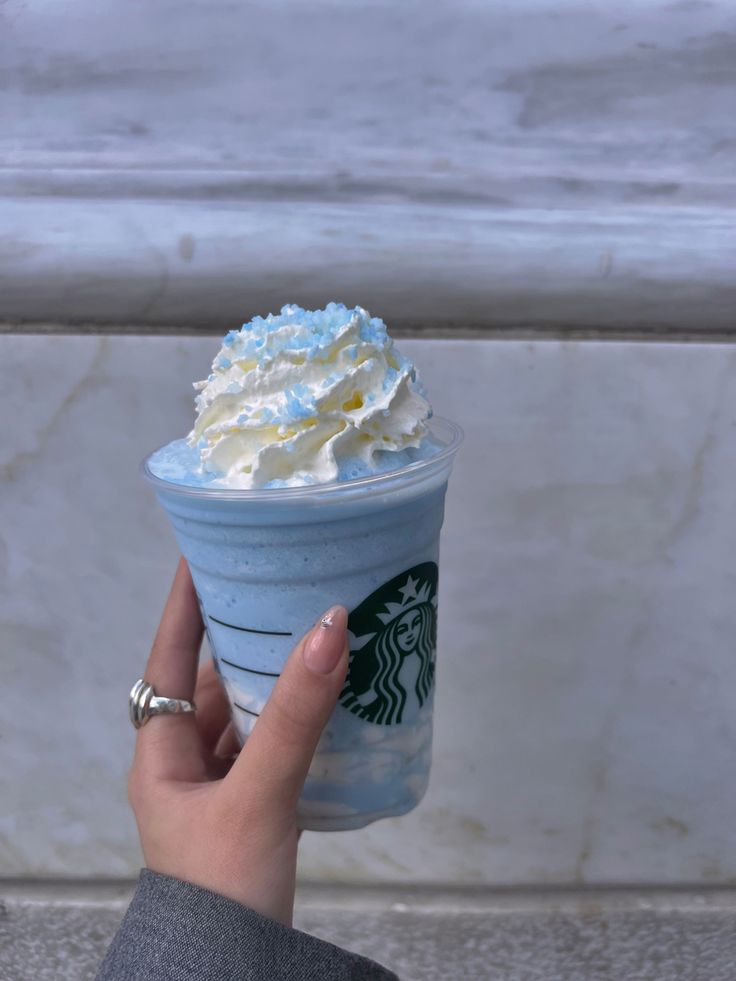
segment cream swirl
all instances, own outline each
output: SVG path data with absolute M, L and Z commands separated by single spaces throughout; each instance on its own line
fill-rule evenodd
M 432 413 L 413 364 L 396 349 L 382 321 L 361 308 L 348 309 L 342 304 L 330 303 L 323 311 L 307 311 L 295 305 L 284 306 L 280 314 L 256 318 L 226 336 L 207 380 L 195 383 L 197 420 L 187 442 L 198 449 L 201 469 L 220 485 L 236 488 L 304 485 L 339 480 L 345 463 L 356 460 L 367 473 L 375 470 L 376 454 L 391 454 L 418 447 L 427 434 L 426 422 Z

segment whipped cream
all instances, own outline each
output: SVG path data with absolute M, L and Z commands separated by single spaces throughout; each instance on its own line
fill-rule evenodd
M 195 383 L 197 420 L 186 442 L 198 451 L 200 471 L 218 485 L 243 489 L 270 486 L 297 486 L 338 480 L 344 461 L 356 461 L 363 471 L 386 470 L 386 457 L 421 445 L 426 436 L 431 409 L 413 363 L 397 350 L 382 320 L 370 317 L 367 310 L 331 303 L 322 311 L 307 311 L 296 305 L 283 306 L 280 314 L 256 318 L 225 337 L 207 380 Z

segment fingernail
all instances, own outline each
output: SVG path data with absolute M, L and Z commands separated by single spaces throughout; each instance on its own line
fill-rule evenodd
M 338 664 L 342 656 L 345 643 L 345 629 L 347 622 L 347 612 L 344 607 L 338 605 L 332 607 L 325 612 L 311 632 L 304 647 L 303 656 L 306 666 L 313 672 L 326 675 L 332 672 Z

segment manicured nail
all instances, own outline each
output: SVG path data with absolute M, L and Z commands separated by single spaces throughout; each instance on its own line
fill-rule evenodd
M 347 612 L 343 606 L 333 606 L 321 617 L 317 624 L 312 630 L 306 642 L 303 653 L 304 662 L 310 670 L 316 673 L 325 675 L 331 673 L 337 666 L 343 653 L 345 642 L 345 630 L 347 622 Z

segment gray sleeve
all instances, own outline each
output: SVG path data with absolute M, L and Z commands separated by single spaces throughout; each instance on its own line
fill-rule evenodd
M 97 975 L 97 981 L 218 981 L 398 981 L 397 976 L 374 962 L 265 917 L 234 901 L 188 883 L 143 869 L 132 901 Z

